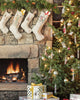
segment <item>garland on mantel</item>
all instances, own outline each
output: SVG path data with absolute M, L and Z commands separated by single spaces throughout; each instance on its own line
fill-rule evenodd
M 24 10 L 28 11 L 32 9 L 36 9 L 40 10 L 45 9 L 51 10 L 51 8 L 54 12 L 58 13 L 59 12 L 56 4 L 52 4 L 48 2 L 45 0 L 0 0 L 0 8 L 1 10 L 10 9 L 19 9 L 17 10 L 26 9 Z

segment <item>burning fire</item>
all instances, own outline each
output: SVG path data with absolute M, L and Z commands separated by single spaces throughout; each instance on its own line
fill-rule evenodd
M 13 68 L 13 63 L 11 62 L 12 63 L 8 66 L 7 70 L 7 74 L 15 73 L 19 73 L 20 72 L 19 69 L 19 64 L 16 65 L 16 69 Z

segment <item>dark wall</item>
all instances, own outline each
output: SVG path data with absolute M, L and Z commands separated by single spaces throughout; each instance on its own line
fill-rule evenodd
M 59 7 L 60 14 L 55 14 L 53 11 L 53 21 L 60 21 L 62 17 L 61 18 L 62 11 L 62 7 Z M 63 4 L 61 3 L 65 1 L 63 0 L 54 0 L 54 3 L 56 3 L 60 6 Z M 59 27 L 60 25 L 60 23 L 53 23 L 54 26 Z

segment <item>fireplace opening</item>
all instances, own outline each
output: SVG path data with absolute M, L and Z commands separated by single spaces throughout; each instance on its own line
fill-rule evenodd
M 27 59 L 0 59 L 0 82 L 4 82 L 4 83 L 8 82 L 6 83 L 13 82 L 22 82 L 20 83 L 24 82 L 22 83 L 27 82 L 28 82 L 28 63 Z

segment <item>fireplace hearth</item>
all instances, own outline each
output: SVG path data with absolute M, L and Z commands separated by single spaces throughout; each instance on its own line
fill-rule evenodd
M 27 59 L 0 59 L 0 82 L 3 83 L 3 82 L 6 83 L 10 83 L 14 82 L 23 83 L 28 82 L 28 64 Z

